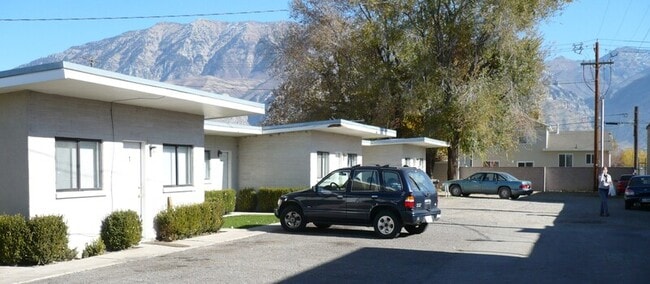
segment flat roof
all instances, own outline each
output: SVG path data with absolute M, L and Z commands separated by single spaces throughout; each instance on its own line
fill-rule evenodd
M 263 104 L 199 90 L 135 77 L 67 62 L 52 63 L 4 71 L 0 72 L 0 93 L 7 93 L 25 90 L 48 94 L 124 104 L 201 115 L 207 119 L 240 116 L 265 113 L 265 108 Z
M 363 140 L 362 143 L 363 146 L 372 146 L 395 145 L 412 145 L 427 148 L 445 148 L 450 146 L 447 142 L 430 138 L 424 137 L 416 137 L 414 138 L 395 138 L 389 139 L 367 140 Z

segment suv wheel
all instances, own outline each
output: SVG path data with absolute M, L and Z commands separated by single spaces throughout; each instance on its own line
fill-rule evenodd
M 293 232 L 302 231 L 306 225 L 306 221 L 302 212 L 299 207 L 294 205 L 291 205 L 282 210 L 280 221 L 282 226 L 286 231 Z
M 428 223 L 422 223 L 418 225 L 405 225 L 404 228 L 411 234 L 420 234 L 424 232 L 427 227 Z
M 452 196 L 460 196 L 462 193 L 461 188 L 457 185 L 452 185 L 449 190 Z
M 394 238 L 400 233 L 402 227 L 401 222 L 394 214 L 388 211 L 380 211 L 375 217 L 373 223 L 375 233 L 381 238 L 385 239 L 389 239 Z

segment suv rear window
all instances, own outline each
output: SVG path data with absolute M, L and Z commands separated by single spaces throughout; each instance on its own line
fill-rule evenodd
M 431 180 L 424 172 L 420 171 L 410 171 L 407 173 L 408 179 L 408 183 L 410 184 L 411 188 L 415 190 L 424 191 L 435 192 L 435 188 Z

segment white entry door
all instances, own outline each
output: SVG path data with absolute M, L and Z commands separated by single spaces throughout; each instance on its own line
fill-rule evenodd
M 139 216 L 142 216 L 142 142 L 123 142 L 123 146 L 121 160 L 117 166 L 122 168 L 118 171 L 120 172 L 120 181 L 116 184 L 120 187 L 113 190 L 117 193 L 115 197 L 115 204 L 119 204 L 119 209 L 128 210 L 132 210 L 138 213 Z
M 230 165 L 229 152 L 224 152 L 220 155 L 220 159 L 222 168 L 222 189 L 229 189 L 231 188 L 230 177 L 231 179 L 230 172 Z

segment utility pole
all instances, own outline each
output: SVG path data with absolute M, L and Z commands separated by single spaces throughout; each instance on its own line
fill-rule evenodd
M 600 114 L 599 99 L 600 101 L 599 90 L 599 71 L 600 65 L 608 64 L 612 64 L 614 62 L 599 62 L 599 44 L 597 40 L 594 47 L 595 55 L 595 62 L 589 62 L 581 63 L 581 65 L 594 65 L 595 71 L 594 86 L 595 97 L 594 101 L 595 103 L 594 110 L 595 114 L 594 125 L 594 156 L 593 165 L 594 163 L 593 172 L 593 190 L 596 191 L 598 190 L 598 182 L 597 180 L 600 162 L 598 149 L 599 150 L 599 144 L 599 124 L 600 116 L 605 114 Z M 605 145 L 600 145 L 601 147 Z
M 639 169 L 638 156 L 638 106 L 635 106 L 634 111 L 634 172 L 638 174 Z

